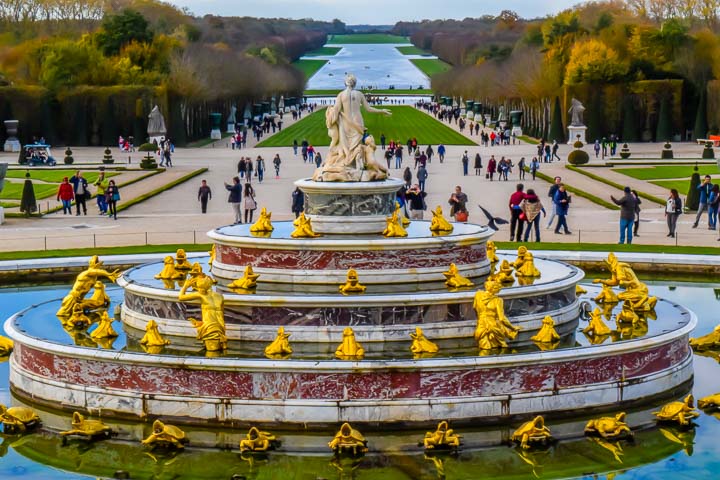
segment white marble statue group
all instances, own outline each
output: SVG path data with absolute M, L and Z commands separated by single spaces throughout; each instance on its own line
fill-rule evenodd
M 377 109 L 369 105 L 363 93 L 358 91 L 354 90 L 357 81 L 354 75 L 348 74 L 345 80 L 346 89 L 339 93 L 336 99 L 335 105 L 328 107 L 326 111 L 326 124 L 331 141 L 325 161 L 314 173 L 313 181 L 344 182 L 373 181 L 385 180 L 388 176 L 388 169 L 383 165 L 375 161 L 374 156 L 376 145 L 373 136 L 368 134 L 365 128 L 360 108 L 365 108 L 368 112 L 392 115 L 389 110 Z

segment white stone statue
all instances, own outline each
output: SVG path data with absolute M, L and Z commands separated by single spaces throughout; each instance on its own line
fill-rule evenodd
M 571 103 L 571 107 L 568 112 L 571 114 L 571 126 L 584 126 L 583 121 L 583 113 L 585 108 L 581 102 L 575 98 L 572 98 Z
M 389 116 L 392 113 L 388 110 L 374 108 L 369 105 L 365 97 L 361 92 L 354 90 L 357 82 L 355 75 L 347 74 L 345 81 L 346 89 L 338 94 L 334 105 L 327 108 L 326 113 L 326 125 L 331 141 L 328 154 L 323 165 L 315 171 L 313 178 L 316 181 L 333 181 L 342 182 L 384 180 L 388 175 L 387 169 L 380 163 L 375 162 L 374 158 L 375 142 L 372 136 L 367 134 L 361 112 L 361 107 L 371 113 L 381 113 Z
M 149 118 L 147 131 L 151 142 L 153 138 L 159 137 L 163 137 L 167 132 L 164 118 L 157 105 L 152 109 L 152 110 L 148 117 Z

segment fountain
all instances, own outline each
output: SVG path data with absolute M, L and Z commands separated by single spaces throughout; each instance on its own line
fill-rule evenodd
M 393 199 L 400 182 L 390 178 L 363 181 L 362 175 L 371 159 L 366 136 L 353 149 L 341 144 L 335 157 L 334 179 L 353 177 L 361 181 L 300 180 L 296 183 L 307 197 L 303 221 L 274 221 L 266 210 L 256 224 L 219 227 L 208 233 L 214 244 L 211 255 L 189 259 L 183 250 L 161 261 L 135 266 L 119 275 L 93 257 L 67 297 L 33 305 L 9 318 L 3 327 L 14 342 L 9 377 L 15 403 L 41 409 L 44 429 L 81 435 L 121 431 L 124 439 L 174 447 L 240 445 L 243 451 L 264 451 L 281 445 L 285 452 L 328 450 L 362 452 L 418 450 L 417 441 L 427 449 L 477 448 L 515 439 L 524 462 L 533 465 L 531 446 L 581 436 L 586 432 L 600 435 L 595 441 L 654 423 L 652 404 L 663 398 L 676 398 L 688 392 L 693 376 L 689 335 L 697 322 L 693 313 L 682 306 L 650 295 L 629 266 L 611 255 L 607 261 L 611 278 L 577 289 L 585 273 L 572 265 L 535 256 L 522 245 L 516 255 L 495 253 L 491 228 L 472 224 L 447 222 L 438 208 L 433 221 L 412 221 L 401 236 L 382 235 L 388 224 L 400 225 Z M 479 433 L 459 438 L 449 426 L 522 423 L 514 434 Z M 400 430 L 432 427 L 423 440 L 410 433 L 387 438 L 372 433 L 390 427 Z M 119 302 L 122 329 L 112 330 L 108 302 Z M 690 407 L 668 404 L 659 420 L 671 420 Z M 55 439 L 34 439 L 36 451 L 52 451 Z M 106 295 L 102 279 L 122 287 Z M 84 416 L 100 416 L 109 424 L 88 423 Z M 590 422 L 573 418 L 614 412 Z M 587 316 L 591 298 L 599 298 L 596 311 Z M 232 429 L 227 433 L 208 434 L 211 428 Z M 78 412 L 69 431 L 67 415 Z M 315 173 L 324 177 L 326 166 Z M 48 317 L 57 312 L 60 321 Z

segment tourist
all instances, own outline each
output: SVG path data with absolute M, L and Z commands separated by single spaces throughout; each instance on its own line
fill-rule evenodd
M 480 154 L 479 152 L 475 154 L 474 163 L 475 174 L 476 176 L 481 175 L 483 166 L 482 163 L 482 159 Z
M 207 184 L 207 181 L 203 179 L 201 182 L 201 185 L 198 192 L 198 200 L 201 204 L 201 210 L 203 214 L 207 213 L 207 206 L 208 202 L 212 197 L 212 193 L 210 188 Z
M 532 180 L 536 180 L 536 174 L 540 167 L 539 161 L 538 161 L 537 157 L 533 157 L 533 158 L 530 164 L 530 171 L 532 176 Z
M 256 175 L 258 178 L 258 183 L 262 183 L 264 177 L 265 165 L 264 158 L 263 160 L 262 156 L 258 156 L 256 160 Z
M 571 198 L 566 192 L 564 184 L 560 183 L 557 186 L 557 190 L 554 196 L 555 209 L 558 219 L 557 225 L 554 233 L 559 234 L 562 227 L 565 234 L 569 234 L 573 233 L 568 228 L 567 222 L 566 218 L 568 214 L 569 206 L 571 202 Z
M 718 210 L 718 206 L 720 203 L 720 185 L 716 184 L 712 188 L 708 202 L 709 227 L 714 230 L 717 226 Z
M 432 145 L 428 145 L 425 151 L 426 156 L 427 158 L 427 162 L 430 163 L 431 163 L 432 159 L 433 154 L 434 156 L 434 151 Z
M 421 191 L 424 192 L 425 190 L 425 182 L 428 176 L 428 173 L 426 168 L 425 165 L 421 164 L 417 171 L 416 175 L 418 180 L 418 184 Z
M 73 190 L 76 203 L 76 216 L 80 216 L 81 206 L 85 216 L 87 213 L 86 198 L 91 195 L 88 190 L 88 181 L 83 177 L 81 172 L 77 171 L 75 175 L 71 177 L 69 181 L 73 186 Z
M 548 194 L 553 204 L 553 208 L 552 213 L 548 221 L 546 229 L 550 229 L 557 214 L 557 210 L 555 202 L 555 195 L 559 188 L 561 181 L 561 177 L 557 176 L 554 179 L 554 184 L 550 188 Z
M 381 149 L 384 150 L 386 149 L 386 138 L 384 134 L 385 133 L 381 133 L 380 140 L 381 145 Z
M 295 156 L 297 156 L 298 144 L 297 140 L 295 138 L 293 141 L 293 151 Z
M 252 159 L 249 156 L 246 160 L 245 165 L 246 174 L 245 179 L 246 183 L 251 182 L 254 168 Z
M 273 163 L 276 175 L 275 178 L 278 179 L 279 177 L 281 161 L 279 154 L 276 154 L 273 160 Z
M 691 228 L 697 228 L 700 219 L 703 213 L 708 207 L 708 201 L 713 188 L 710 175 L 706 175 L 703 180 L 701 184 L 696 187 L 700 193 L 699 205 L 694 223 Z M 710 226 L 709 229 L 713 229 Z
M 497 162 L 493 154 L 491 157 L 488 163 L 486 178 L 489 178 L 491 182 L 492 181 L 497 167 Z
M 386 160 L 388 171 L 391 167 L 391 161 L 394 155 L 394 148 L 390 147 L 386 149 L 384 156 Z
M 632 194 L 630 187 L 626 186 L 624 189 L 624 195 L 622 198 L 618 199 L 611 195 L 610 197 L 613 202 L 620 207 L 620 237 L 619 244 L 624 244 L 627 237 L 627 244 L 632 244 L 632 240 L 633 234 L 632 229 L 635 219 L 637 205 L 637 201 Z
M 57 197 L 57 201 L 61 201 L 63 208 L 63 214 L 72 214 L 72 210 L 71 203 L 74 198 L 74 194 L 73 187 L 69 182 L 68 177 L 64 177 L 63 180 L 58 189 Z
M 417 184 L 409 188 L 405 193 L 405 202 L 409 207 L 410 219 L 415 220 L 422 220 L 426 209 L 425 197 L 428 196 L 426 192 L 422 191 L 421 186 Z
M 292 193 L 292 199 L 291 210 L 295 215 L 296 219 L 300 214 L 304 209 L 304 195 L 302 191 L 297 187 Z
M 533 189 L 528 189 L 522 202 L 521 209 L 527 223 L 526 229 L 523 242 L 528 242 L 532 229 L 534 228 L 536 242 L 540 242 L 540 213 L 542 212 L 543 216 L 546 216 L 546 212 L 539 198 Z
M 544 149 L 545 157 L 547 162 L 550 163 L 553 161 L 551 150 L 551 146 L 549 144 L 545 144 Z
M 105 193 L 105 189 L 107 188 L 108 184 L 107 180 L 105 180 L 105 172 L 101 171 L 97 179 L 94 184 L 97 190 L 96 200 L 100 215 L 103 215 L 107 214 L 107 205 Z
M 398 144 L 397 143 L 394 150 L 395 156 L 395 167 L 396 169 L 400 169 L 402 165 L 402 145 Z
M 632 190 L 632 193 L 637 203 L 635 210 L 635 214 L 633 234 L 635 237 L 639 237 L 638 232 L 639 225 L 640 221 L 640 204 L 642 203 L 636 190 Z
M 557 158 L 559 162 L 561 159 L 558 154 L 559 146 L 557 140 L 553 140 L 551 161 Z
M 246 162 L 245 157 L 241 157 L 241 158 L 238 163 L 237 168 L 238 174 L 241 179 L 244 178 L 246 171 Z
M 309 143 L 304 139 L 301 144 L 301 151 L 304 163 L 307 162 L 308 158 L 308 149 Z
M 448 202 L 451 205 L 450 216 L 454 217 L 456 221 L 461 222 L 465 222 L 468 218 L 468 214 L 466 205 L 468 201 L 468 197 L 462 190 L 460 186 L 456 186 L 455 191 L 451 196 Z
M 228 203 L 230 203 L 234 214 L 234 224 L 241 224 L 242 222 L 241 202 L 242 194 L 242 187 L 240 184 L 240 178 L 236 176 L 237 177 L 233 177 L 233 186 L 225 183 L 225 187 L 229 192 Z
M 115 181 L 111 179 L 108 183 L 108 185 L 105 191 L 106 199 L 108 207 L 108 218 L 112 217 L 117 221 L 117 202 L 120 201 L 120 196 L 119 189 L 115 183 Z
M 439 158 L 440 163 L 443 163 L 446 151 L 446 146 L 445 148 L 444 144 L 440 144 L 438 147 L 437 151 Z
M 314 159 L 315 151 L 314 147 L 311 145 L 309 145 L 307 149 L 307 154 L 308 160 L 311 164 L 314 163 Z
M 255 200 L 255 193 L 253 188 L 249 182 L 245 184 L 244 191 L 244 219 L 245 223 L 252 223 L 253 219 L 253 214 L 257 207 L 257 204 Z
M 525 157 L 521 157 L 521 158 L 518 164 L 518 168 L 519 180 L 524 180 L 526 171 L 525 172 L 526 166 L 526 164 Z
M 465 150 L 461 160 L 463 169 L 463 175 L 466 176 L 468 175 L 469 159 L 468 155 L 467 150 Z
M 675 238 L 676 227 L 678 218 L 682 212 L 682 201 L 676 189 L 671 189 L 671 191 L 666 204 L 665 213 L 669 233 L 667 235 L 668 237 Z
M 409 167 L 406 167 L 403 173 L 403 179 L 405 183 L 406 188 L 410 188 L 412 180 L 412 173 Z
M 317 168 L 321 168 L 320 167 L 322 164 L 322 156 L 320 152 L 318 150 L 315 155 L 315 164 Z
M 594 145 L 594 150 L 596 158 L 598 159 L 601 148 L 599 140 L 596 139 Z
M 510 197 L 508 206 L 509 206 L 511 216 L 510 231 L 510 240 L 511 242 L 517 239 L 517 241 L 521 241 L 524 224 L 524 218 L 520 218 L 522 213 L 521 205 L 525 197 L 524 190 L 524 186 L 521 182 L 516 185 L 516 190 Z

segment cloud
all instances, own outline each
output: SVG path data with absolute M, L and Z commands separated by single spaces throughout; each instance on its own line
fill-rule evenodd
M 528 18 L 542 17 L 570 7 L 579 0 L 549 0 L 542 2 L 534 0 L 506 0 L 502 2 L 488 2 L 484 0 L 415 0 L 411 2 L 412 8 L 408 8 L 411 0 L 366 0 L 355 2 L 344 0 L 244 0 L 240 2 L 233 0 L 173 0 L 169 2 L 182 7 L 188 7 L 190 11 L 197 15 L 211 14 L 225 16 L 279 17 L 288 18 L 312 18 L 320 20 L 330 20 L 337 18 L 349 24 L 391 24 L 404 20 L 409 21 L 427 19 L 433 19 L 477 17 L 488 14 L 497 15 L 501 10 L 508 9 L 516 11 L 521 17 Z

